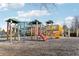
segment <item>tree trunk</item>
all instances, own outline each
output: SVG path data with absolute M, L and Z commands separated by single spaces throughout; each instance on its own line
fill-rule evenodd
M 76 35 L 78 38 L 78 28 L 76 31 Z
M 70 37 L 70 29 L 68 29 L 68 37 Z

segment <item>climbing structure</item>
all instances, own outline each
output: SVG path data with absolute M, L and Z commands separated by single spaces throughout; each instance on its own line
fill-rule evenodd
M 7 21 L 6 19 L 7 25 L 7 40 L 13 41 L 11 40 L 17 40 L 17 37 L 19 41 L 20 39 L 19 35 L 20 36 L 19 32 L 19 28 L 18 23 L 20 22 L 16 21 L 16 19 L 8 19 Z
M 53 21 L 52 20 L 48 20 L 46 23 L 46 35 L 50 38 L 54 37 L 53 36 Z
M 41 26 L 42 26 L 41 22 L 37 21 L 39 20 L 35 20 L 29 23 L 32 25 L 31 28 L 31 34 L 34 34 L 36 40 L 37 39 L 38 41 L 39 38 L 45 41 L 47 41 L 48 38 L 47 37 L 41 30 Z
M 53 25 L 53 21 L 50 20 L 46 22 L 46 34 L 48 37 L 49 38 L 60 38 L 62 36 L 63 32 L 63 27 L 60 25 Z

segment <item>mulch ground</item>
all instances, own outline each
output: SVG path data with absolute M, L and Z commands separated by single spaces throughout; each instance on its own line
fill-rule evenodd
M 0 44 L 0 55 L 3 56 L 79 56 L 79 39 L 78 38 L 72 39 L 74 38 L 71 39 L 67 38 L 64 38 L 60 39 L 51 39 L 46 42 L 44 41 L 35 40 L 34 42 L 34 40 L 30 41 L 32 40 L 28 41 L 30 40 L 22 41 L 17 42 L 19 41 L 8 42 L 10 41 L 1 41 Z

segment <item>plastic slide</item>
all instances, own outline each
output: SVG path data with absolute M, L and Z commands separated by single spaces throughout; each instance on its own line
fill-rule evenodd
M 40 31 L 38 35 L 45 41 L 49 40 L 48 39 L 48 37 L 42 33 Z

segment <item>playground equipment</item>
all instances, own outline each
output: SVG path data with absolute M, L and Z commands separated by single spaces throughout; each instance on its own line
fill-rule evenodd
M 53 37 L 56 38 L 61 38 L 59 37 L 63 36 L 63 27 L 60 25 L 53 25 Z
M 46 28 L 46 36 L 48 36 L 48 38 L 56 38 L 56 39 L 61 37 L 63 34 L 63 27 L 60 25 L 47 25 Z
M 50 39 L 50 38 L 60 38 L 62 35 L 63 34 L 63 29 L 62 26 L 59 25 L 53 25 L 52 23 L 54 23 L 50 21 L 50 22 L 47 22 L 47 25 L 46 26 L 42 26 L 41 22 L 38 21 L 38 20 L 34 20 L 34 21 L 32 21 L 32 22 L 28 23 L 29 26 L 28 26 L 28 31 L 30 33 L 31 37 L 30 37 L 32 40 L 33 38 L 35 39 L 38 40 L 39 38 L 42 38 L 44 41 L 47 41 L 48 39 Z M 24 26 L 24 25 L 26 25 L 23 21 L 24 25 L 22 24 L 22 26 L 20 26 L 21 25 L 21 22 L 20 23 L 14 19 L 9 19 L 7 20 L 7 40 L 13 41 L 12 40 L 20 40 L 20 34 L 21 34 L 20 30 L 23 31 L 23 33 L 26 32 L 27 29 L 26 28 L 27 26 Z M 43 28 L 45 28 L 43 29 Z M 25 29 L 23 30 L 23 29 Z M 22 27 L 23 26 L 23 27 Z M 22 27 L 22 28 L 21 27 Z M 25 34 L 24 35 L 25 35 Z
M 60 25 L 53 25 L 53 21 L 50 20 L 46 22 L 47 26 L 46 24 L 46 35 L 50 38 L 60 38 L 62 36 L 63 32 L 63 27 Z
M 35 20 L 31 22 L 30 21 L 31 26 L 30 30 L 31 32 L 31 39 L 33 39 L 32 37 L 36 37 L 34 39 L 37 39 L 38 41 L 39 37 L 46 41 L 47 39 L 47 38 L 41 31 L 41 22 L 37 21 L 39 20 Z M 35 36 L 32 36 L 33 35 Z
M 7 21 L 6 19 L 7 25 L 7 40 L 8 40 L 12 41 L 14 37 L 15 40 L 17 40 L 17 38 L 20 40 L 19 27 L 17 23 L 19 23 L 19 22 L 13 19 L 8 19 Z
M 48 24 L 46 26 L 44 26 L 45 27 L 45 29 L 41 30 L 42 27 L 41 27 L 42 25 L 41 24 L 38 24 L 38 22 L 36 22 L 36 24 L 34 26 L 31 27 L 31 32 L 32 32 L 32 34 L 34 34 L 37 38 L 38 39 L 38 37 L 42 38 L 44 41 L 47 41 L 49 38 L 55 38 L 55 39 L 59 39 L 62 35 L 63 34 L 63 27 L 61 25 L 53 25 L 50 20 L 50 23 L 48 22 Z M 51 23 L 51 24 L 50 23 Z M 45 32 L 45 33 L 44 32 Z
M 45 41 L 49 40 L 48 39 L 48 36 L 47 36 L 41 32 L 39 30 L 38 35 L 39 36 Z

